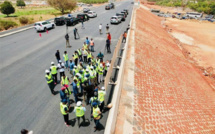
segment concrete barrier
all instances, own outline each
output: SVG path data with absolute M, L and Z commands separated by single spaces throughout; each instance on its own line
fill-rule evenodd
M 108 117 L 106 124 L 105 130 L 104 134 L 113 134 L 115 130 L 116 121 L 117 117 L 118 110 L 120 97 L 121 96 L 121 92 L 123 80 L 124 72 L 123 74 L 124 70 L 125 60 L 127 53 L 129 38 L 127 38 L 125 45 L 123 54 L 122 59 L 119 70 L 118 77 L 114 91 L 113 95 L 112 100 L 113 107 L 110 109 Z M 131 23 L 133 18 L 134 12 L 133 13 L 134 8 L 133 7 L 132 14 L 130 24 L 131 27 Z M 130 31 L 129 29 L 127 37 L 131 36 L 130 35 Z

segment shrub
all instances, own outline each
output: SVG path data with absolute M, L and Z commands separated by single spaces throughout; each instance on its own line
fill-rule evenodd
M 23 24 L 28 24 L 29 20 L 27 17 L 20 17 L 19 20 L 20 23 Z
M 21 7 L 22 8 L 24 6 L 26 6 L 24 0 L 17 0 L 16 3 L 16 5 Z
M 6 30 L 12 27 L 18 26 L 18 24 L 13 21 L 7 20 L 0 20 L 0 29 L 5 30 Z

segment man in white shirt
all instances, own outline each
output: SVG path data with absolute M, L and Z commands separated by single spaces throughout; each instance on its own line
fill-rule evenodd
M 59 60 L 59 63 L 57 67 L 58 67 L 60 74 L 60 79 L 61 81 L 61 77 L 65 75 L 64 63 L 61 62 L 63 61 Z
M 99 25 L 99 31 L 101 35 L 102 33 L 102 24 Z

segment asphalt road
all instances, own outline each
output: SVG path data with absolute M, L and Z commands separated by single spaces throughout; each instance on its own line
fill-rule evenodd
M 46 32 L 42 33 L 42 37 L 33 29 L 31 29 L 15 34 L 6 37 L 0 38 L 0 106 L 0 134 L 18 134 L 22 128 L 33 130 L 35 134 L 76 134 L 95 133 L 93 127 L 95 126 L 93 121 L 86 123 L 84 127 L 78 128 L 74 113 L 69 113 L 69 118 L 72 124 L 69 128 L 65 126 L 62 114 L 60 112 L 60 98 L 59 94 L 52 96 L 45 79 L 45 69 L 49 68 L 52 61 L 56 62 L 55 53 L 58 48 L 61 53 L 61 58 L 63 58 L 63 51 L 67 50 L 70 58 L 75 50 L 82 47 L 85 37 L 94 38 L 96 52 L 92 53 L 95 57 L 100 51 L 104 52 L 106 36 L 105 31 L 105 25 L 110 22 L 110 17 L 121 11 L 123 9 L 129 9 L 129 14 L 125 21 L 118 25 L 110 25 L 110 32 L 112 36 L 112 43 L 111 47 L 112 53 L 121 34 L 124 32 L 130 21 L 132 8 L 131 1 L 116 2 L 116 8 L 112 10 L 105 10 L 103 6 L 94 9 L 99 16 L 84 23 L 86 29 L 81 29 L 81 24 L 75 25 L 81 37 L 79 40 L 74 40 L 73 33 L 73 27 L 69 27 L 70 43 L 71 41 L 72 48 L 65 48 L 65 40 L 66 26 L 58 26 L 54 29 L 49 31 L 48 34 Z M 103 126 L 105 128 L 108 112 L 105 112 L 100 122 Z M 89 106 L 86 106 L 87 110 L 85 118 L 90 120 L 90 113 Z M 103 25 L 103 34 L 100 36 L 98 28 L 101 22 Z M 112 55 L 105 53 L 105 59 L 111 59 Z M 60 84 L 55 87 L 56 92 L 60 90 Z M 96 132 L 97 133 L 104 133 L 104 129 Z M 65 74 L 70 76 L 68 72 Z M 71 106 L 75 106 L 74 102 Z

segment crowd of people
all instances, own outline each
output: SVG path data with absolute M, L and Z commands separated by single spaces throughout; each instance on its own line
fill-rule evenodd
M 59 50 L 56 51 L 55 56 L 58 64 L 51 62 L 51 67 L 45 71 L 46 75 L 45 76 L 46 80 L 52 94 L 53 96 L 57 93 L 54 89 L 58 82 L 61 86 L 60 95 L 61 100 L 60 107 L 61 113 L 63 114 L 65 123 L 69 127 L 69 110 L 71 106 L 71 94 L 75 95 L 74 96 L 74 101 L 76 105 L 73 112 L 74 112 L 77 118 L 79 127 L 81 126 L 80 119 L 81 118 L 83 119 L 83 123 L 85 123 L 85 114 L 86 108 L 84 107 L 84 103 L 91 106 L 91 120 L 94 120 L 95 124 L 95 130 L 97 130 L 99 125 L 99 121 L 101 117 L 102 112 L 104 112 L 105 89 L 104 87 L 99 87 L 100 83 L 104 82 L 104 78 L 110 66 L 110 60 L 104 61 L 104 55 L 101 51 L 96 57 L 93 55 L 94 49 L 94 42 L 92 38 L 90 40 L 86 36 L 86 40 L 83 45 L 82 48 L 78 49 L 73 53 L 72 58 L 69 58 L 68 52 L 64 50 L 63 59 L 62 61 Z M 83 102 L 81 100 L 79 97 L 83 97 Z M 66 69 L 69 72 L 66 75 Z M 58 74 L 60 75 L 58 81 Z

